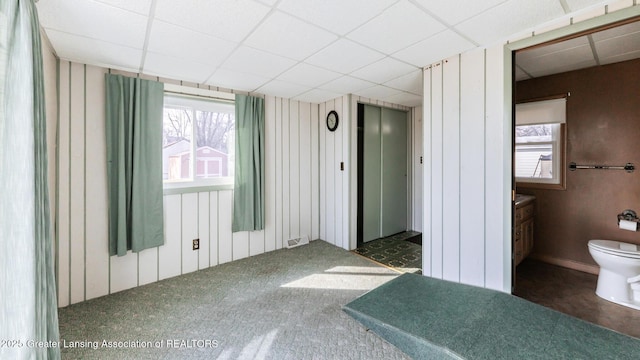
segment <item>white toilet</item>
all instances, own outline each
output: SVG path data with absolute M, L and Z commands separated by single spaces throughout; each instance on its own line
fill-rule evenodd
M 600 267 L 596 293 L 600 297 L 609 301 L 640 310 L 640 246 L 611 240 L 589 240 L 588 245 L 589 251 L 595 261 Z

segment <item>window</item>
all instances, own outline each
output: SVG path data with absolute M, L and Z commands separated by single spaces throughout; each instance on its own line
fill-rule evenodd
M 564 156 L 566 109 L 566 99 L 558 99 L 525 103 L 516 105 L 515 150 L 515 178 L 518 186 L 527 187 L 564 189 Z
M 174 187 L 208 185 L 218 185 L 233 184 L 235 127 L 235 108 L 233 102 L 215 101 L 201 97 L 172 95 L 166 94 L 164 100 L 163 123 L 163 179 L 166 186 Z

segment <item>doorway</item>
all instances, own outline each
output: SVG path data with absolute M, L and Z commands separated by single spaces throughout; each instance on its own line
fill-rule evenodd
M 408 152 L 408 113 L 404 111 L 358 103 L 358 204 L 357 241 L 358 247 L 367 242 L 403 232 L 408 229 Z

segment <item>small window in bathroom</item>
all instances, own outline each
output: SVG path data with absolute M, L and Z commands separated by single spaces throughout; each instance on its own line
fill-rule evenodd
M 565 114 L 566 100 L 563 98 L 543 101 L 529 102 L 516 105 L 515 150 L 514 154 L 515 160 L 515 174 L 517 186 L 538 188 L 565 189 L 564 174 L 564 164 L 565 124 L 566 118 Z

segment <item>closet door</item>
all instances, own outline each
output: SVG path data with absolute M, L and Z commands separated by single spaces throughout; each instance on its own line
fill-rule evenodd
M 381 129 L 381 108 L 368 105 L 364 105 L 364 129 L 363 138 L 364 142 L 363 155 L 363 183 L 360 185 L 363 187 L 362 212 L 363 216 L 362 223 L 363 242 L 374 240 L 379 238 L 381 233 Z
M 407 230 L 408 203 L 407 152 L 407 125 L 408 117 L 406 112 L 391 109 L 383 108 L 381 116 L 382 182 L 382 196 L 381 207 L 382 211 L 381 222 L 381 236 L 385 237 Z

